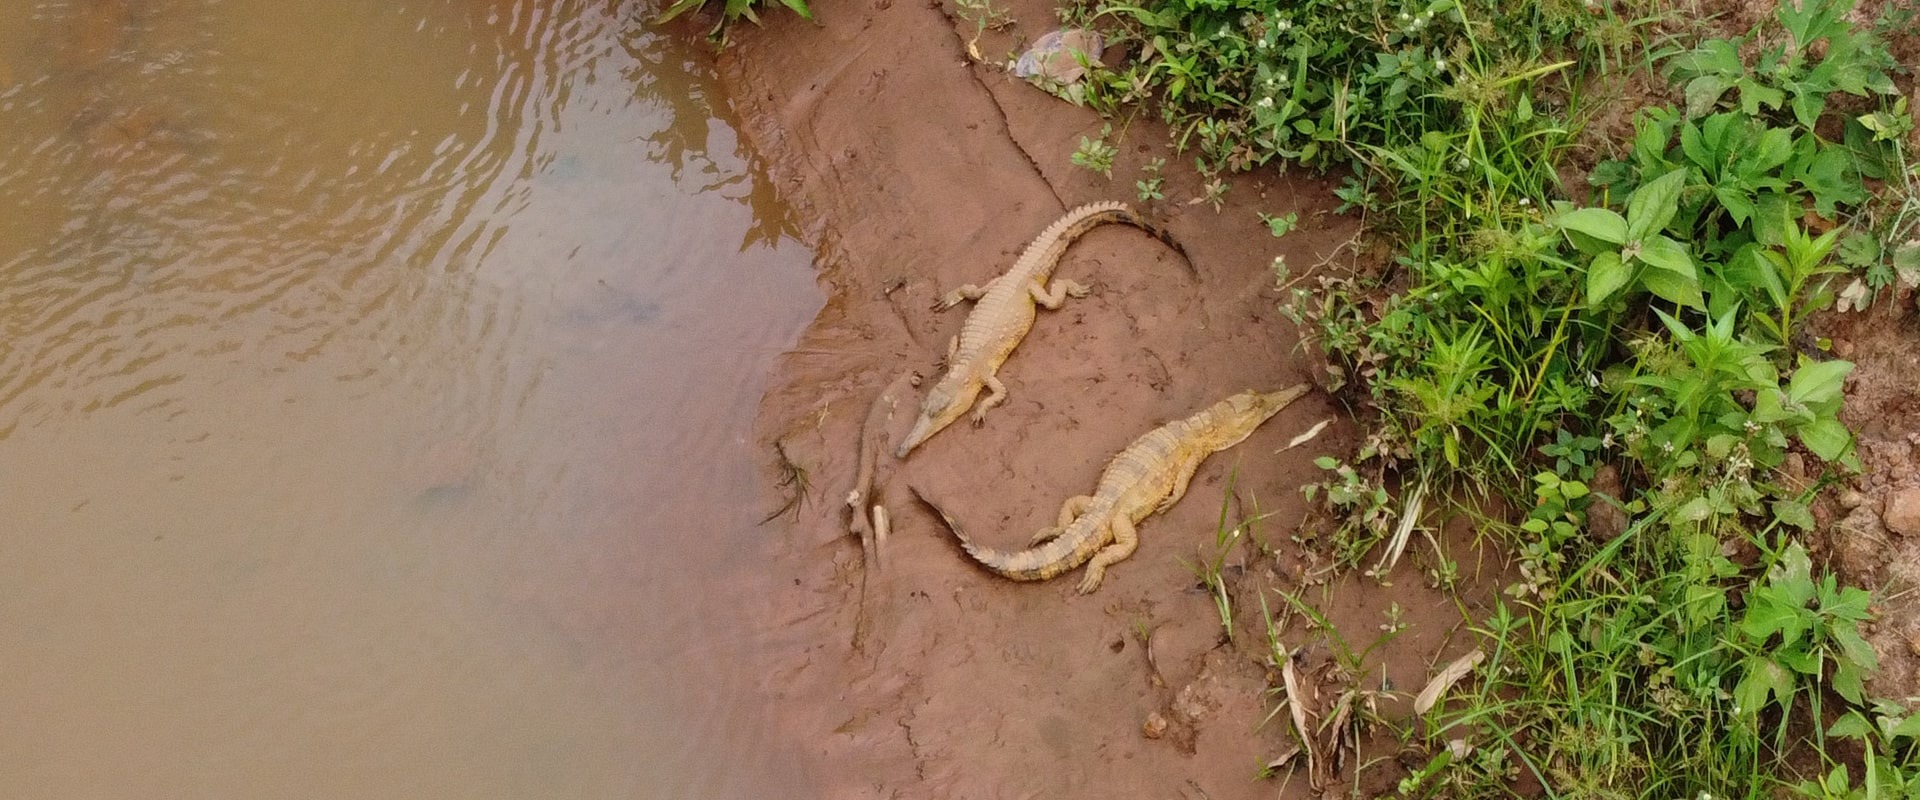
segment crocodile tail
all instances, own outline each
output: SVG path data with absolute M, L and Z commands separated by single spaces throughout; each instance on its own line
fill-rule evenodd
M 1191 260 L 1184 247 L 1164 228 L 1126 204 L 1118 201 L 1106 201 L 1079 206 L 1069 211 L 1036 238 L 1034 244 L 1042 246 L 1053 244 L 1062 249 L 1080 236 L 1103 224 L 1122 223 L 1137 227 L 1167 245 L 1191 265 Z
M 1148 219 L 1143 215 L 1126 206 L 1122 206 L 1125 212 L 1124 221 L 1144 231 L 1169 247 L 1191 266 L 1191 259 L 1183 245 L 1173 237 L 1170 231 Z
M 1004 552 L 975 543 L 967 537 L 954 518 L 917 488 L 909 484 L 909 489 L 916 499 L 939 517 L 969 557 L 988 571 L 1009 579 L 1023 581 L 1047 580 L 1084 563 L 1086 557 L 1078 553 L 1074 541 L 1077 537 L 1067 532 L 1040 546 L 1011 552 Z

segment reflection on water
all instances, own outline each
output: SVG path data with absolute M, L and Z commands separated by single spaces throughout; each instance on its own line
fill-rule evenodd
M 640 30 L 647 8 L 627 2 L 473 0 L 289 3 L 255 0 L 73 0 L 27 4 L 0 27 L 0 509 L 0 717 L 0 782 L 15 796 L 706 797 L 791 795 L 794 763 L 762 733 L 749 673 L 755 657 L 728 599 L 758 568 L 748 427 L 763 371 L 818 303 L 805 253 L 755 171 L 746 168 L 697 55 Z

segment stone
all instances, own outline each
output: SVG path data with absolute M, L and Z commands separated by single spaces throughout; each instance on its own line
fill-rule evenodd
M 1161 739 L 1165 734 L 1169 725 L 1168 720 L 1157 711 L 1149 714 L 1142 726 L 1142 734 L 1149 739 Z
M 1882 517 L 1885 527 L 1892 532 L 1901 536 L 1913 536 L 1920 535 L 1920 487 L 1909 486 L 1894 491 L 1887 500 L 1885 512 Z
M 1616 468 L 1610 464 L 1599 467 L 1589 485 L 1594 495 L 1587 509 L 1589 535 L 1600 541 L 1611 541 L 1625 531 L 1628 523 L 1627 515 L 1619 504 L 1623 488 Z

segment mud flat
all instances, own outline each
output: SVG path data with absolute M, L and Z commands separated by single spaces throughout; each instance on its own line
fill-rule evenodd
M 1329 185 L 1266 173 L 1234 182 L 1224 208 L 1186 202 L 1204 194 L 1192 170 L 1168 169 L 1165 201 L 1139 206 L 1132 182 L 1149 159 L 1189 160 L 1166 149 L 1167 133 L 1144 119 L 1109 138 L 1121 147 L 1111 180 L 1069 163 L 1081 136 L 1099 136 L 1101 120 L 966 55 L 975 27 L 926 2 L 875 1 L 818 7 L 820 26 L 774 12 L 764 28 L 739 27 L 720 67 L 744 126 L 814 245 L 829 300 L 796 349 L 782 359 L 758 414 L 758 434 L 768 456 L 769 509 L 788 500 L 774 488 L 782 461 L 804 472 L 801 501 L 767 524 L 766 567 L 784 578 L 760 616 L 786 656 L 764 669 L 793 737 L 808 744 L 828 797 L 860 797 L 1274 797 L 1278 784 L 1255 776 L 1291 742 L 1283 716 L 1263 725 L 1276 677 L 1258 602 L 1280 586 L 1320 598 L 1315 566 L 1289 539 L 1307 512 L 1298 487 L 1320 476 L 1314 457 L 1352 451 L 1355 431 L 1336 402 L 1317 390 L 1291 406 L 1244 443 L 1207 461 L 1181 504 L 1141 526 L 1142 547 L 1091 596 L 1073 594 L 1077 573 L 1045 584 L 1014 584 L 975 568 L 906 490 L 909 483 L 940 499 L 983 545 L 1013 549 L 1051 521 L 1064 498 L 1091 490 L 1106 460 L 1148 429 L 1247 388 L 1278 389 L 1319 373 L 1277 307 L 1273 260 L 1283 256 L 1295 275 L 1333 263 L 1357 234 L 1355 221 L 1334 215 Z M 931 376 L 966 312 L 930 310 L 945 291 L 999 275 L 1031 238 L 1070 207 L 1100 200 L 1132 201 L 1184 243 L 1192 263 L 1131 226 L 1104 226 L 1078 241 L 1055 274 L 1093 285 L 1095 293 L 1042 316 L 1000 374 L 1011 396 L 977 428 L 956 423 L 901 462 L 883 455 L 877 491 L 894 513 L 883 571 L 867 573 L 843 503 L 856 471 L 859 430 L 874 397 L 907 368 Z M 1398 602 L 1408 629 L 1376 655 L 1393 684 L 1417 688 L 1443 651 L 1458 650 L 1455 607 L 1410 574 L 1399 588 L 1353 584 L 1323 608 L 1338 625 L 1374 632 L 1388 603 Z M 1268 514 L 1228 556 L 1237 639 L 1224 644 L 1218 610 L 1189 565 L 1211 557 L 1224 504 L 1231 518 Z M 1010 7 L 1017 24 L 978 41 L 990 63 L 1048 30 L 1052 7 L 1030 1 Z M 1297 616 L 1283 632 L 1308 674 L 1324 675 L 1332 657 Z M 1254 210 L 1300 214 L 1300 230 L 1274 240 Z M 1293 438 L 1329 418 L 1334 422 L 1312 443 L 1280 453 Z M 894 442 L 910 422 L 918 391 L 892 415 Z M 1279 790 L 1286 796 L 1311 796 L 1303 771 Z

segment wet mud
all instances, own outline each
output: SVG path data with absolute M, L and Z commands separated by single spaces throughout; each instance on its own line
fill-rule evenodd
M 1357 431 L 1334 398 L 1314 390 L 1243 442 L 1205 462 L 1182 503 L 1140 525 L 1141 548 L 1088 596 L 1074 594 L 1078 571 L 1046 583 L 1013 583 L 976 568 L 907 487 L 935 496 L 981 545 L 1013 550 L 1050 524 L 1065 498 L 1090 492 L 1107 460 L 1144 432 L 1245 389 L 1275 390 L 1323 373 L 1280 312 L 1273 261 L 1282 257 L 1293 275 L 1346 268 L 1358 226 L 1335 214 L 1330 184 L 1268 172 L 1235 180 L 1217 210 L 1191 170 L 1168 169 L 1165 201 L 1138 204 L 1132 183 L 1152 158 L 1179 164 L 1164 128 L 1141 118 L 1108 138 L 1120 148 L 1111 179 L 1070 164 L 1081 138 L 1100 135 L 1101 119 L 966 55 L 976 28 L 935 3 L 876 0 L 817 8 L 821 25 L 773 13 L 762 27 L 739 26 L 720 66 L 734 105 L 816 252 L 828 303 L 774 375 L 757 417 L 768 485 L 764 567 L 785 578 L 759 614 L 776 655 L 764 675 L 790 738 L 805 743 L 827 797 L 1274 797 L 1316 796 L 1304 769 L 1261 778 L 1262 768 L 1293 745 L 1284 714 L 1269 720 L 1281 681 L 1265 615 L 1324 713 L 1342 687 L 1418 689 L 1434 669 L 1469 649 L 1457 609 L 1421 577 L 1430 554 L 1454 547 L 1468 572 L 1494 569 L 1474 561 L 1463 529 L 1410 549 L 1396 581 L 1328 583 L 1328 570 L 1294 542 L 1309 514 L 1299 487 L 1322 478 L 1313 458 L 1354 449 Z M 868 568 L 845 501 L 859 470 L 861 430 L 877 395 L 907 369 L 932 377 L 966 310 L 932 311 L 942 293 L 1004 272 L 1033 237 L 1073 205 L 1124 199 L 1173 232 L 1191 262 L 1134 227 L 1105 225 L 1077 241 L 1054 274 L 1093 286 L 1092 295 L 1046 312 L 1000 372 L 1010 396 L 977 427 L 958 422 L 900 461 L 882 454 L 872 492 L 892 513 L 880 571 Z M 1055 19 L 1045 2 L 1013 3 L 1011 29 L 985 32 L 976 45 L 991 63 L 1047 31 Z M 1328 640 L 1275 591 L 1289 591 L 1317 610 L 1354 651 L 1390 639 L 1367 656 L 1365 676 L 1349 675 Z M 1232 602 L 1232 641 L 1197 566 L 1218 561 Z M 1275 240 L 1254 210 L 1299 213 L 1300 229 Z M 925 385 L 890 417 L 889 441 L 900 441 Z M 1219 554 L 1221 520 L 1256 519 Z M 1398 777 L 1389 760 L 1359 779 L 1374 784 Z M 1289 441 L 1326 420 L 1321 436 L 1290 450 Z M 1351 754 L 1336 780 L 1355 781 Z

